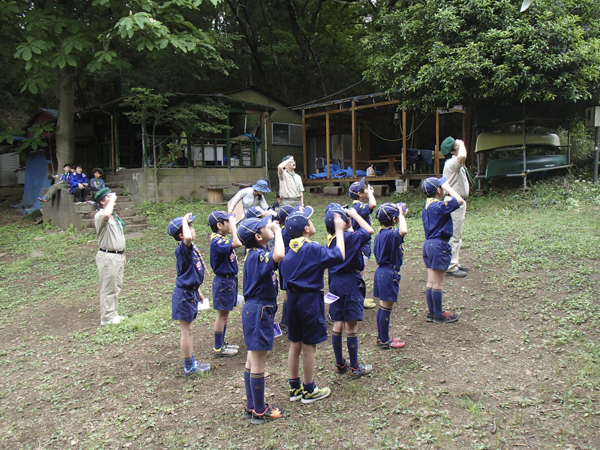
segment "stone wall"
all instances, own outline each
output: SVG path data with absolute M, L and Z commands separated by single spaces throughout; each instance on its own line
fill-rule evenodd
M 223 191 L 227 194 L 233 195 L 238 191 L 238 187 L 231 184 L 238 182 L 254 182 L 259 179 L 265 179 L 265 168 L 160 168 L 156 170 L 158 177 L 158 201 L 172 201 L 182 196 L 203 199 L 207 199 L 207 190 L 201 186 L 212 185 L 227 185 L 232 187 Z M 135 202 L 148 201 L 156 201 L 155 190 L 155 169 L 149 168 L 142 172 L 134 174 L 133 180 L 122 180 L 123 186 Z M 277 180 L 275 180 L 275 189 L 277 189 Z

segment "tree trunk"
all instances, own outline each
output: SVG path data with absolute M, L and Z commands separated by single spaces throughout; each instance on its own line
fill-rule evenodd
M 66 68 L 58 72 L 57 88 L 58 114 L 56 132 L 56 152 L 58 163 L 58 167 L 61 168 L 66 164 L 74 164 L 75 148 L 74 149 L 75 140 L 74 105 L 74 81 L 72 72 Z

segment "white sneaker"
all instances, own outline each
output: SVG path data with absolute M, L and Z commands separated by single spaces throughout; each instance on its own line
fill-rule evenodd
M 108 321 L 101 321 L 101 325 L 103 326 L 105 325 L 116 324 L 120 324 L 121 321 L 120 316 L 115 316 L 112 320 Z
M 117 316 L 120 320 L 121 321 L 125 320 L 126 318 L 126 316 L 122 316 L 118 315 Z

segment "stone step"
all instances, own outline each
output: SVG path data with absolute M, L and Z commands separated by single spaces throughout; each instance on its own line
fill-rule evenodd
M 108 181 L 112 183 L 122 183 L 123 181 L 132 180 L 134 179 L 134 173 L 119 173 L 115 175 L 111 175 L 107 177 Z
M 129 217 L 122 217 L 123 221 L 129 230 L 130 226 L 138 225 L 142 225 L 147 226 L 146 221 L 146 217 L 140 216 L 131 216 Z M 84 228 L 91 229 L 95 229 L 95 222 L 93 218 L 87 218 L 82 220 L 83 225 L 84 223 Z
M 121 210 L 117 210 L 119 217 L 123 218 L 128 217 L 132 217 L 137 215 L 137 211 L 134 209 L 125 209 Z M 83 212 L 79 213 L 82 219 L 92 219 L 95 217 L 96 211 L 94 210 L 95 211 L 91 211 Z M 142 217 L 146 217 L 144 216 L 139 216 Z
M 122 211 L 126 209 L 131 209 L 135 207 L 135 202 L 131 201 L 125 201 L 121 202 L 118 198 L 117 201 L 115 205 L 115 210 L 120 211 Z

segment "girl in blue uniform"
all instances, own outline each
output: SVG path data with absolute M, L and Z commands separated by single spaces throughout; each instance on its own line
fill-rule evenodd
M 425 207 L 422 212 L 422 218 L 426 240 L 423 246 L 423 257 L 428 273 L 426 289 L 426 299 L 428 307 L 427 321 L 437 323 L 448 323 L 457 321 L 459 317 L 443 310 L 442 303 L 442 285 L 446 271 L 451 263 L 451 247 L 448 242 L 453 233 L 453 225 L 451 213 L 459 208 L 464 202 L 463 198 L 448 184 L 446 177 L 436 178 L 432 177 L 424 180 L 421 188 L 428 198 Z M 450 196 L 444 198 L 444 191 Z

